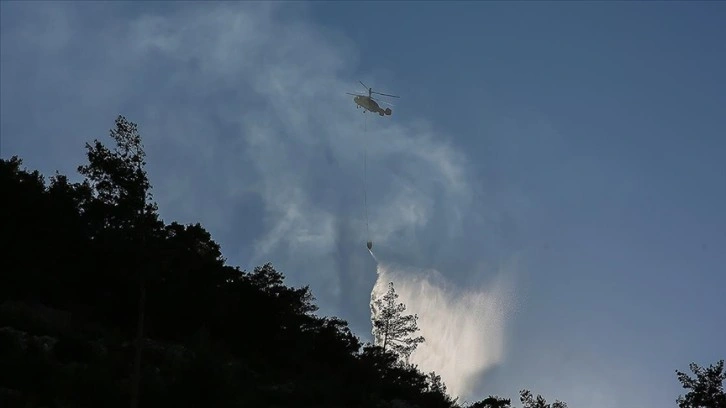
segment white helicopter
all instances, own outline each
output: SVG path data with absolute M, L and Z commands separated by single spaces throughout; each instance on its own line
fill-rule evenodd
M 382 101 L 378 101 L 372 97 L 372 93 L 373 94 L 396 98 L 400 98 L 398 96 L 376 92 L 371 90 L 373 88 L 367 87 L 362 81 L 358 81 L 368 90 L 368 95 L 360 94 L 346 93 L 350 95 L 354 95 L 353 101 L 357 104 L 356 108 L 362 108 L 366 111 L 377 113 L 381 116 L 387 115 L 391 115 L 392 111 L 390 108 L 382 109 L 378 102 L 385 103 L 390 105 L 390 103 Z

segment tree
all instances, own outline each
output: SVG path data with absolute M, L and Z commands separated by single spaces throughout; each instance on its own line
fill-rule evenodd
M 78 167 L 78 172 L 87 177 L 87 182 L 94 188 L 95 200 L 91 201 L 87 210 L 95 222 L 94 229 L 97 234 L 105 230 L 119 230 L 126 237 L 131 257 L 137 261 L 129 267 L 135 269 L 139 290 L 136 347 L 130 406 L 134 408 L 138 405 L 142 345 L 146 299 L 146 283 L 147 257 L 144 253 L 157 219 L 157 205 L 151 201 L 150 184 L 145 168 L 145 154 L 141 138 L 136 124 L 119 115 L 115 122 L 116 127 L 110 130 L 110 137 L 116 142 L 113 152 L 96 139 L 93 144 L 86 144 L 88 164 Z
M 726 378 L 726 373 L 724 370 L 724 360 L 720 360 L 715 365 L 711 365 L 707 368 L 701 367 L 693 362 L 689 366 L 690 370 L 696 375 L 694 379 L 687 374 L 676 370 L 677 376 L 684 389 L 691 390 L 684 395 L 677 398 L 677 403 L 680 408 L 726 408 L 726 395 L 723 383 Z
M 101 227 L 123 229 L 138 226 L 144 221 L 155 218 L 157 207 L 151 200 L 151 186 L 145 168 L 145 153 L 137 125 L 120 115 L 115 121 L 115 128 L 110 130 L 110 136 L 117 146 L 111 151 L 98 140 L 94 140 L 93 144 L 86 144 L 88 164 L 77 167 L 79 172 L 84 176 L 95 191 L 96 207 L 85 209 L 100 217 Z
M 469 406 L 468 408 L 511 408 L 511 400 L 490 395 L 490 396 Z
M 428 388 L 429 392 L 433 392 L 443 394 L 447 394 L 447 387 L 443 382 L 440 375 L 436 374 L 436 372 L 432 371 L 427 374 Z
M 520 400 L 524 408 L 567 408 L 567 403 L 557 400 L 551 404 L 548 404 L 544 398 L 540 394 L 535 398 L 530 391 L 526 390 L 520 390 Z
M 413 337 L 413 334 L 419 330 L 417 326 L 418 315 L 402 315 L 406 308 L 403 303 L 396 303 L 398 296 L 394 289 L 393 282 L 390 282 L 388 291 L 380 298 L 375 300 L 375 314 L 373 324 L 376 344 L 383 348 L 384 351 L 391 350 L 407 361 L 409 357 L 419 344 L 425 341 L 424 336 Z

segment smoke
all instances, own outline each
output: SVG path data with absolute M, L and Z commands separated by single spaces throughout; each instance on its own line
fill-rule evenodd
M 479 376 L 503 361 L 505 349 L 505 327 L 511 303 L 510 285 L 506 279 L 500 279 L 486 289 L 466 290 L 454 287 L 437 270 L 425 270 L 379 262 L 377 268 L 377 279 L 371 294 L 371 303 L 386 292 L 388 283 L 393 282 L 400 301 L 406 305 L 406 314 L 417 314 L 419 331 L 416 335 L 423 335 L 426 339 L 411 356 L 410 361 L 425 373 L 435 371 L 447 386 L 448 393 L 454 397 L 464 397 L 472 393 Z M 372 307 L 372 319 L 377 314 Z

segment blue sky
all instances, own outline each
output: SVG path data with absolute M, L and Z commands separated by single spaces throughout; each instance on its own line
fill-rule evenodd
M 106 137 L 118 113 L 138 123 L 145 139 L 155 196 L 167 221 L 202 222 L 222 245 L 229 262 L 249 269 L 270 259 L 295 285 L 310 284 L 324 313 L 345 317 L 359 336 L 370 338 L 369 301 L 377 266 L 366 252 L 362 202 L 363 150 L 368 150 L 368 191 L 371 228 L 377 257 L 413 268 L 437 270 L 453 287 L 491 289 L 498 278 L 512 283 L 514 311 L 507 314 L 501 358 L 479 378 L 468 400 L 494 394 L 514 396 L 521 387 L 580 407 L 673 406 L 680 389 L 673 372 L 694 361 L 704 364 L 726 357 L 726 199 L 726 4 L 721 2 L 367 2 L 267 3 L 1 2 L 0 109 L 1 157 L 21 156 L 29 168 L 71 174 L 84 160 L 84 142 Z M 391 117 L 363 119 L 345 92 L 360 91 L 357 81 L 398 95 Z

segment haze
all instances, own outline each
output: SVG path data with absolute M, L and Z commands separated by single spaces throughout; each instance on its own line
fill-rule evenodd
M 84 160 L 84 142 L 105 136 L 119 113 L 138 123 L 145 142 L 154 196 L 165 219 L 201 223 L 221 245 L 230 264 L 250 269 L 270 260 L 295 285 L 310 284 L 323 313 L 347 319 L 356 334 L 370 341 L 370 297 L 381 267 L 397 279 L 410 311 L 419 313 L 430 352 L 420 363 L 439 368 L 445 380 L 470 401 L 492 394 L 515 396 L 523 386 L 574 407 L 671 406 L 681 390 L 673 372 L 693 361 L 706 364 L 724 357 L 726 341 L 726 140 L 726 2 L 375 2 L 365 3 L 179 2 L 1 2 L 0 153 L 4 159 L 18 154 L 28 168 L 71 175 Z M 398 96 L 391 117 L 370 116 L 366 125 L 347 92 L 361 91 L 358 81 Z M 363 153 L 367 149 L 368 207 L 376 261 L 367 253 L 363 206 Z

